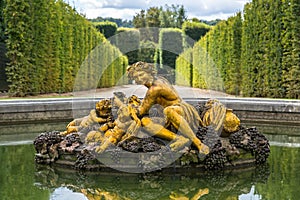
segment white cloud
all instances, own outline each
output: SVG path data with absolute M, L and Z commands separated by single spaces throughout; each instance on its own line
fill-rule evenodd
M 90 19 L 100 17 L 98 16 L 105 17 L 109 17 L 125 19 L 132 19 L 134 15 L 140 11 L 140 9 L 122 9 L 122 10 L 115 8 L 103 8 L 99 9 L 95 8 L 93 9 L 89 9 L 85 12 L 82 12 L 86 14 L 86 17 Z
M 79 12 L 86 14 L 87 18 L 95 18 L 99 16 L 104 17 L 112 17 L 126 19 L 132 19 L 134 15 L 142 9 L 146 9 L 153 6 L 162 6 L 174 4 L 175 5 L 183 5 L 187 12 L 189 18 L 195 17 L 208 20 L 220 18 L 221 19 L 225 19 L 239 11 L 242 11 L 244 4 L 252 0 L 186 0 L 167 0 L 163 1 L 159 0 L 75 0 L 74 2 L 75 6 Z

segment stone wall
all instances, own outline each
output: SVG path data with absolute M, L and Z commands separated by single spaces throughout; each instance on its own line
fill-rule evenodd
M 68 121 L 74 118 L 82 117 L 88 115 L 89 111 L 94 108 L 95 102 L 99 99 L 91 98 L 70 98 L 58 99 L 52 98 L 54 99 L 10 100 L 0 100 L 0 124 L 32 123 L 39 121 Z M 300 101 L 296 100 L 278 100 L 270 99 L 248 98 L 219 98 L 219 100 L 229 108 L 233 109 L 242 122 L 259 123 L 289 124 L 298 125 L 300 124 Z M 204 103 L 208 100 L 203 98 L 201 99 L 184 99 L 189 103 L 195 105 L 198 103 Z

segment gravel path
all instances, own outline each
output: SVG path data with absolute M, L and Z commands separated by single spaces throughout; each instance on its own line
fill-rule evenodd
M 109 98 L 113 96 L 113 92 L 123 92 L 128 96 L 134 94 L 141 98 L 143 98 L 144 97 L 147 90 L 146 86 L 140 85 L 125 85 L 121 86 L 118 86 L 110 88 L 102 88 L 90 91 L 82 92 L 77 92 L 73 93 L 74 97 L 86 97 L 84 96 L 96 97 Z M 233 97 L 230 95 L 226 94 L 222 92 L 207 90 L 196 88 L 187 87 L 179 86 L 174 86 L 177 91 L 182 98 L 208 98 L 229 97 Z
M 28 99 L 28 98 L 32 99 L 41 98 L 70 97 L 94 97 L 109 98 L 113 96 L 113 92 L 123 92 L 128 96 L 134 94 L 141 98 L 143 98 L 144 97 L 147 90 L 146 86 L 140 85 L 123 85 L 121 86 L 117 86 L 109 88 L 102 88 L 81 92 L 73 92 L 58 94 L 59 93 L 54 93 L 44 94 L 32 96 L 27 96 L 24 98 Z M 228 97 L 232 97 L 232 95 L 229 95 L 225 93 L 217 91 L 207 90 L 196 88 L 187 87 L 181 86 L 174 86 L 177 91 L 182 98 L 209 98 Z M 0 93 L 0 99 L 20 99 L 20 97 L 8 97 L 8 95 L 4 93 Z

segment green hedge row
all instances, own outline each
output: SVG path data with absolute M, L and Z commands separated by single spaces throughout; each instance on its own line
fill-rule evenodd
M 186 50 L 176 59 L 175 81 L 177 85 L 186 86 L 190 86 L 192 85 L 193 75 L 193 64 L 192 66 L 193 58 L 192 54 L 194 49 L 190 48 Z
M 219 69 L 218 69 L 213 60 L 207 52 L 209 48 L 207 41 L 208 37 L 204 37 L 204 38 L 195 44 L 193 50 L 193 68 L 192 72 L 193 74 L 192 87 L 196 87 L 206 89 L 210 89 L 219 91 L 223 91 L 223 82 L 220 73 Z
M 103 21 L 105 22 L 93 22 L 93 24 L 97 29 L 98 30 L 106 37 L 104 38 L 109 38 L 116 34 L 117 32 L 118 27 L 116 23 L 107 21 Z
M 183 38 L 183 46 L 186 48 L 194 47 L 192 46 L 212 28 L 208 25 L 204 23 L 194 22 L 189 21 L 185 21 L 182 26 Z
M 192 55 L 193 59 L 192 66 L 193 66 L 192 73 L 192 80 L 190 86 L 194 87 L 224 91 L 230 94 L 239 94 L 242 80 L 241 73 L 241 48 L 242 24 L 241 13 L 237 13 L 237 15 L 228 19 L 228 20 L 220 22 L 194 45 Z M 184 56 L 184 53 L 178 57 Z M 177 68 L 181 68 L 179 64 Z
M 244 30 L 242 44 L 242 68 L 244 75 L 243 80 L 243 94 L 250 96 L 262 96 L 277 97 L 300 98 L 300 42 L 300 0 L 283 1 L 279 0 L 260 2 L 256 0 L 252 3 L 245 6 L 244 10 L 245 14 L 244 18 L 243 29 Z
M 158 73 L 164 74 L 168 80 L 172 83 L 176 82 L 175 81 L 175 73 L 176 59 L 179 54 L 183 51 L 182 40 L 182 30 L 177 28 L 165 28 L 160 30 L 159 35 L 159 42 L 157 52 L 155 57 L 156 61 L 154 62 L 159 63 L 159 66 Z
M 151 41 L 141 41 L 140 44 L 139 55 L 138 60 L 141 61 L 151 63 L 152 63 L 156 60 L 154 58 L 157 47 L 157 44 Z
M 128 61 L 126 56 L 122 56 L 120 50 L 116 47 L 111 45 L 109 41 L 105 41 L 99 44 L 92 50 L 90 52 L 82 63 L 80 69 L 77 74 L 74 85 L 74 91 L 80 91 L 98 88 L 109 87 L 119 85 L 126 84 L 128 81 L 126 77 L 126 69 L 128 65 Z
M 95 27 L 82 16 L 75 11 L 72 7 L 60 0 L 6 0 L 4 10 L 3 10 L 6 28 L 6 36 L 7 55 L 10 60 L 6 69 L 10 88 L 9 92 L 13 95 L 20 96 L 54 92 L 68 92 L 73 90 L 74 82 L 81 65 L 93 48 L 106 41 L 105 37 L 97 31 Z M 123 59 L 119 59 L 119 64 L 114 63 L 115 68 L 123 68 L 124 63 L 127 61 Z M 110 50 L 116 54 L 122 57 L 122 54 L 116 50 Z M 111 44 L 108 48 L 115 49 Z M 116 83 L 110 82 L 110 86 Z M 112 56 L 108 53 L 107 58 Z M 93 72 L 90 68 L 88 71 Z
M 266 0 L 264 1 L 254 0 L 244 6 L 244 16 L 239 13 L 225 21 L 219 23 L 195 44 L 192 55 L 193 59 L 192 65 L 193 67 L 192 86 L 196 87 L 223 90 L 228 93 L 238 95 L 261 97 L 286 98 L 300 98 L 300 35 L 300 2 L 295 0 L 288 1 L 274 0 Z M 175 69 L 182 72 L 183 65 L 179 61 Z M 181 57 L 187 56 L 183 53 L 178 59 L 182 59 Z M 177 83 L 182 84 L 179 80 Z
M 139 54 L 140 40 L 140 33 L 138 29 L 132 28 L 124 28 L 120 27 L 122 28 L 118 28 L 116 38 L 116 44 L 115 44 L 120 50 L 120 51 L 128 57 L 128 60 L 129 64 L 132 64 L 138 61 Z

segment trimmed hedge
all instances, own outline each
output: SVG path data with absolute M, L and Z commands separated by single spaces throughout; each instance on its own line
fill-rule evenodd
M 192 46 L 212 28 L 208 25 L 204 23 L 197 22 L 185 21 L 182 26 L 183 38 L 183 45 L 185 48 L 194 47 Z
M 88 21 L 62 0 L 38 0 L 34 1 L 28 0 L 21 1 L 7 0 L 3 11 L 6 27 L 7 41 L 6 39 L 7 52 L 7 56 L 10 60 L 6 69 L 9 86 L 10 95 L 21 96 L 55 92 L 60 93 L 72 91 L 75 83 L 75 79 L 83 62 L 88 63 L 85 75 L 88 77 L 87 82 L 83 84 L 83 88 L 90 88 L 91 82 L 96 82 L 96 87 L 99 80 L 93 79 L 94 70 L 98 71 L 101 66 L 92 67 L 93 63 L 89 58 L 91 51 L 101 44 L 106 43 L 105 37 Z M 116 48 L 109 44 L 109 48 L 115 53 L 107 54 L 107 58 L 113 57 L 117 53 L 119 58 L 123 55 Z M 114 68 L 122 68 L 126 60 L 120 59 L 113 64 Z M 116 83 L 112 81 L 104 86 L 111 86 Z M 118 69 L 114 69 L 114 72 L 119 72 Z
M 188 49 L 182 53 L 180 55 L 176 60 L 175 82 L 177 84 L 175 85 L 188 86 L 192 86 L 193 74 L 193 63 L 192 65 L 193 59 L 192 54 L 194 49 L 190 48 Z
M 180 29 L 176 28 L 165 28 L 160 30 L 159 37 L 159 47 L 157 51 L 157 57 L 156 55 L 157 62 L 159 58 L 159 61 L 160 67 L 158 70 L 159 73 L 165 74 L 166 78 L 172 83 L 176 82 L 175 81 L 175 71 L 176 59 L 179 54 L 183 51 L 182 42 L 182 32 Z
M 140 33 L 138 29 L 132 28 L 118 28 L 116 38 L 116 45 L 120 50 L 120 51 L 128 57 L 128 63 L 131 64 L 132 64 L 138 61 L 138 57 L 140 44 Z
M 254 1 L 245 5 L 244 10 L 244 17 L 239 13 L 225 21 L 221 21 L 210 31 L 196 43 L 193 49 L 193 87 L 223 90 L 227 93 L 238 95 L 257 97 L 288 98 L 300 99 L 300 83 L 299 79 L 300 75 L 300 15 L 300 2 L 295 0 L 287 1 L 275 0 L 267 0 L 263 1 Z M 181 71 L 180 63 L 178 60 L 177 72 Z
M 98 30 L 108 39 L 109 38 L 116 34 L 117 32 L 118 27 L 116 23 L 108 21 L 103 21 L 105 22 L 93 22 L 93 24 L 96 28 Z
M 140 44 L 138 60 L 141 61 L 151 63 L 155 62 L 154 58 L 157 47 L 157 44 L 151 41 L 141 41 Z

